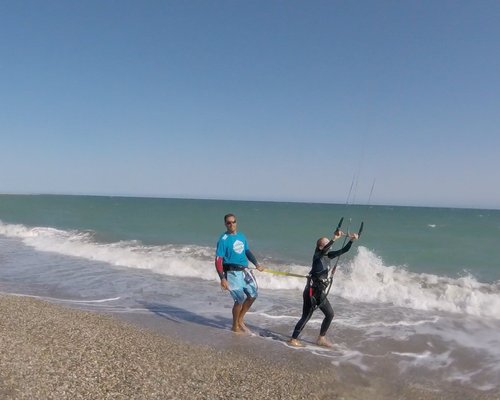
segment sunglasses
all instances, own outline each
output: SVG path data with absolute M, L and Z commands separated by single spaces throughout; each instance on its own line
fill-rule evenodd
M 232 221 L 226 221 L 226 225 L 229 225 L 236 224 L 236 220 Z

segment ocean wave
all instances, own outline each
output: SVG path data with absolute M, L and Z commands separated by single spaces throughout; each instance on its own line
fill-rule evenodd
M 385 265 L 382 259 L 373 252 L 364 247 L 360 246 L 356 255 L 347 266 L 337 272 L 335 284 L 333 288 L 333 292 L 347 299 L 356 301 L 369 302 L 389 303 L 398 306 L 422 310 L 435 310 L 500 319 L 500 295 L 497 284 L 487 284 L 479 282 L 471 275 L 458 278 L 443 277 L 431 274 L 409 272 L 405 268 Z
M 47 227 L 37 227 L 31 228 L 23 225 L 5 224 L 0 221 L 0 235 L 18 238 L 25 244 L 39 251 L 52 252 L 65 255 L 103 262 L 116 266 L 143 269 L 170 276 L 183 277 L 190 277 L 214 281 L 218 280 L 214 265 L 214 248 L 192 245 L 175 245 L 147 246 L 138 241 L 122 241 L 111 243 L 99 243 L 94 240 L 95 232 L 68 231 Z M 261 288 L 272 289 L 295 289 L 304 287 L 304 279 L 276 276 L 269 274 L 259 273 L 258 283 Z M 306 267 L 294 266 L 289 266 L 287 270 L 302 274 L 307 272 Z M 269 269 L 277 266 L 270 264 Z
M 360 245 L 353 258 L 345 264 L 342 260 L 336 273 L 332 293 L 349 300 L 358 302 L 387 303 L 397 306 L 422 310 L 435 310 L 500 319 L 500 292 L 498 284 L 486 284 L 479 282 L 470 275 L 458 279 L 428 274 L 421 274 L 410 272 L 399 266 L 388 266 L 372 251 Z M 123 241 L 112 243 L 96 243 L 94 231 L 68 231 L 47 227 L 28 227 L 23 225 L 5 224 L 0 221 L 0 235 L 19 238 L 27 245 L 39 251 L 51 252 L 103 262 L 116 266 L 148 270 L 156 273 L 179 277 L 188 277 L 214 281 L 218 280 L 213 263 L 214 255 L 214 248 L 195 245 L 176 245 L 146 246 L 138 241 Z M 258 272 L 258 285 L 265 289 L 302 290 L 306 279 Z M 310 267 L 302 265 L 277 265 L 266 263 L 267 268 L 290 272 L 301 275 L 306 275 Z

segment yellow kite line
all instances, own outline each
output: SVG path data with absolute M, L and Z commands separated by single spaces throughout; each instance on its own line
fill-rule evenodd
M 272 270 L 267 268 L 262 271 L 264 272 L 271 273 L 277 275 L 291 276 L 294 277 L 307 278 L 307 276 L 303 275 L 296 274 L 288 272 Z

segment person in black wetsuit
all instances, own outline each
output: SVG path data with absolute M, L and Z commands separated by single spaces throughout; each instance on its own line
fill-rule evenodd
M 317 344 L 326 347 L 331 347 L 332 345 L 325 337 L 334 316 L 334 312 L 330 303 L 326 296 L 329 284 L 328 276 L 331 266 L 330 267 L 331 260 L 347 252 L 351 248 L 353 241 L 358 239 L 358 234 L 354 233 L 349 234 L 350 241 L 344 247 L 339 250 L 333 251 L 329 251 L 334 242 L 344 234 L 338 228 L 334 233 L 332 240 L 325 237 L 318 239 L 312 262 L 312 265 L 303 294 L 303 309 L 301 318 L 296 325 L 289 344 L 298 347 L 302 345 L 298 338 L 300 334 L 311 317 L 315 309 L 318 308 L 323 312 L 325 316 L 321 326 Z

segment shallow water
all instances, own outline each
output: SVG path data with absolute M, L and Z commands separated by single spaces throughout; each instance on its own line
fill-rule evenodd
M 365 301 L 344 297 L 341 290 L 335 285 L 330 296 L 336 315 L 328 336 L 334 343 L 334 349 L 324 349 L 314 344 L 323 316 L 318 310 L 309 322 L 302 336 L 306 347 L 296 351 L 330 360 L 331 365 L 354 368 L 361 376 L 378 377 L 383 370 L 384 379 L 404 379 L 418 383 L 434 382 L 455 383 L 482 391 L 499 389 L 500 373 L 500 320 L 481 316 L 466 315 L 447 311 L 409 308 L 389 303 Z M 0 261 L 0 288 L 3 292 L 28 294 L 67 305 L 95 311 L 142 316 L 152 315 L 176 322 L 192 323 L 198 326 L 225 331 L 230 330 L 232 302 L 228 294 L 222 292 L 216 279 L 204 280 L 197 277 L 170 276 L 145 269 L 135 269 L 83 258 L 36 250 L 16 238 L 0 237 L 1 256 Z M 270 276 L 256 272 L 257 278 L 262 281 L 259 298 L 247 317 L 249 326 L 263 340 L 283 347 L 300 315 L 301 305 L 301 281 L 297 278 L 297 288 L 269 288 L 274 280 L 286 280 L 291 278 Z M 335 283 L 340 287 L 344 278 L 340 273 Z M 212 268 L 211 261 L 199 261 Z
M 221 220 L 225 210 L 236 211 L 254 251 L 268 268 L 304 275 L 308 273 L 314 239 L 331 231 L 344 211 L 350 211 L 352 222 L 345 221 L 345 229 L 364 219 L 366 224 L 362 239 L 340 260 L 330 296 L 336 315 L 328 336 L 334 343 L 334 349 L 323 349 L 314 344 L 323 317 L 318 310 L 303 331 L 304 349 L 289 349 L 297 357 L 313 357 L 363 376 L 441 386 L 457 385 L 485 392 L 500 389 L 500 290 L 497 247 L 491 245 L 500 230 L 500 211 L 376 207 L 372 208 L 284 203 L 226 202 L 192 200 L 100 198 L 77 196 L 0 196 L 0 291 L 36 296 L 75 307 L 141 318 L 151 316 L 226 332 L 230 330 L 232 302 L 228 294 L 221 291 L 213 264 L 215 241 L 221 230 Z M 256 272 L 261 294 L 247 317 L 256 339 L 283 348 L 301 313 L 304 279 Z M 475 236 L 461 235 L 464 225 Z

